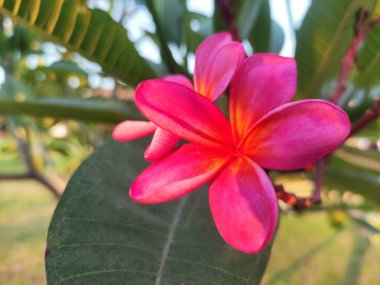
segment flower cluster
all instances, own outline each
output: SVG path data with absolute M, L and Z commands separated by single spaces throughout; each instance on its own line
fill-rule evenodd
M 244 60 L 244 51 L 240 43 L 233 42 L 229 34 L 219 33 L 207 39 L 197 50 L 194 80 L 194 87 L 184 76 L 174 75 L 160 79 L 143 81 L 136 89 L 135 104 L 150 122 L 123 122 L 114 129 L 114 138 L 119 141 L 126 141 L 154 133 L 153 139 L 145 154 L 146 159 L 154 162 L 137 177 L 130 189 L 130 195 L 135 201 L 143 203 L 160 203 L 180 197 L 209 182 L 209 203 L 216 226 L 226 242 L 242 252 L 253 253 L 260 251 L 270 240 L 276 227 L 278 216 L 278 207 L 274 187 L 264 169 L 283 170 L 296 170 L 315 162 L 335 149 L 343 142 L 349 133 L 350 123 L 346 113 L 336 106 L 323 100 L 306 100 L 290 102 L 295 93 L 297 71 L 294 59 L 271 54 L 256 54 Z M 230 123 L 213 102 L 222 94 L 230 84 L 229 103 Z M 189 142 L 172 150 L 181 138 Z

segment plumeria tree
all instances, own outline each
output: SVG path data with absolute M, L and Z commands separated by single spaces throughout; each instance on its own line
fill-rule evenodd
M 11 51 L 3 52 L 3 67 L 6 74 L 5 87 L 13 83 L 18 89 L 1 87 L 0 110 L 5 117 L 4 130 L 16 137 L 28 171 L 22 174 L 4 175 L 3 179 L 33 178 L 44 184 L 57 196 L 61 195 L 44 174 L 44 167 L 37 168 L 28 148 L 28 136 L 19 135 L 19 126 L 28 131 L 31 126 L 20 123 L 15 114 L 93 121 L 83 128 L 97 135 L 87 145 L 100 146 L 75 172 L 63 193 L 50 224 L 46 252 L 47 283 L 55 284 L 261 284 L 277 233 L 282 230 L 279 220 L 282 213 L 338 210 L 378 235 L 379 228 L 366 217 L 367 211 L 378 211 L 380 202 L 379 122 L 380 110 L 379 84 L 380 52 L 380 2 L 375 0 L 336 1 L 326 0 L 312 1 L 300 28 L 291 27 L 296 47 L 294 58 L 278 55 L 285 40 L 283 30 L 271 17 L 270 1 L 214 0 L 212 15 L 208 16 L 192 11 L 185 1 L 160 0 L 154 1 L 2 0 L 0 11 L 5 18 L 19 24 L 30 34 L 59 45 L 62 51 L 59 63 L 18 73 L 14 69 L 23 57 L 10 57 Z M 116 87 L 133 94 L 122 98 L 114 92 L 105 99 L 84 98 L 94 96 L 87 80 L 88 72 L 82 65 L 84 58 L 98 64 L 102 74 L 113 78 Z M 330 205 L 324 198 L 330 189 L 343 193 L 354 193 L 362 199 L 360 204 L 341 202 Z M 50 72 L 63 80 L 54 84 L 56 93 L 65 93 L 52 99 L 35 95 L 42 93 Z M 133 38 L 130 24 L 142 10 L 153 22 Z M 312 186 L 301 193 L 285 183 L 289 178 L 312 182 Z M 159 50 L 160 60 L 156 62 L 146 59 L 141 44 Z M 21 83 L 34 94 L 21 100 L 17 97 Z M 35 71 L 45 74 L 38 84 L 30 80 Z M 13 33 L 5 33 L 3 38 L 11 38 Z M 41 123 L 37 130 L 46 131 Z M 27 45 L 28 52 L 34 52 L 31 46 Z M 289 21 L 293 23 L 289 6 Z M 145 136 L 153 136 L 149 143 Z

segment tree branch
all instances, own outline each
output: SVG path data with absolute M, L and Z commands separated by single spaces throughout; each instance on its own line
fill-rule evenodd
M 276 192 L 277 199 L 281 200 L 285 203 L 291 206 L 292 206 L 293 209 L 298 211 L 301 210 L 311 207 L 313 204 L 312 198 L 308 197 L 309 198 L 300 198 L 295 195 L 296 194 L 286 192 L 283 186 L 284 185 L 274 185 L 274 188 Z
M 52 183 L 51 183 L 44 177 L 41 174 L 37 173 L 32 173 L 31 178 L 37 181 L 46 187 L 56 198 L 60 198 L 61 196 L 61 194 Z
M 347 80 L 353 65 L 356 61 L 357 57 L 357 52 L 358 48 L 368 34 L 380 21 L 380 15 L 377 16 L 369 22 L 367 21 L 369 14 L 366 10 L 358 10 L 356 22 L 354 28 L 354 32 L 355 36 L 345 55 L 342 60 L 342 64 L 340 74 L 338 79 L 337 86 L 334 92 L 331 97 L 330 101 L 335 104 L 339 104 L 342 96 L 346 90 L 347 86 Z
M 231 34 L 234 40 L 239 41 L 241 41 L 241 37 L 234 18 L 233 9 L 233 0 L 217 0 L 216 3 L 219 10 L 225 22 L 229 28 Z
M 365 111 L 364 115 L 355 122 L 351 127 L 351 129 L 349 137 L 354 135 L 360 131 L 368 125 L 375 120 L 380 117 L 380 96 L 374 99 L 373 104 L 370 108 Z
M 28 145 L 25 142 L 18 134 L 15 127 L 14 123 L 10 120 L 8 120 L 8 125 L 10 126 L 13 135 L 16 140 L 18 147 L 19 151 L 26 166 L 28 170 L 24 173 L 18 174 L 0 174 L 0 180 L 21 180 L 32 179 L 37 181 L 43 185 L 57 198 L 61 197 L 61 193 L 55 188 L 55 186 L 39 173 L 35 165 L 34 165 L 32 157 L 30 153 Z

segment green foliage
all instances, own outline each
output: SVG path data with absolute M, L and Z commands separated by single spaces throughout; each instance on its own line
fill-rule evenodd
M 73 119 L 85 121 L 103 122 L 112 123 L 117 123 L 126 119 L 136 119 L 142 117 L 132 102 L 127 102 L 110 99 L 93 98 L 87 99 L 57 98 L 34 98 L 31 93 L 30 89 L 22 83 L 13 79 L 9 79 L 3 85 L 0 91 L 0 113 L 7 115 L 26 115 L 38 117 L 52 117 L 58 119 Z M 64 72 L 68 69 L 72 73 L 73 67 L 67 64 L 57 64 L 50 70 L 55 71 Z M 80 70 L 74 69 L 79 74 Z
M 296 58 L 298 66 L 298 91 L 302 96 L 307 98 L 326 97 L 331 94 L 322 94 L 322 88 L 329 80 L 333 80 L 337 75 L 341 66 L 341 61 L 354 36 L 354 32 L 355 16 L 359 8 L 371 11 L 375 4 L 376 0 L 343 0 L 338 2 L 327 0 L 318 0 L 313 2 L 297 35 L 297 41 Z
M 351 191 L 359 194 L 366 198 L 370 201 L 380 205 L 380 194 L 379 196 L 380 183 L 377 176 L 364 171 L 338 168 L 332 168 L 327 171 L 325 176 L 327 185 L 342 192 L 347 191 Z
M 232 9 L 241 38 L 249 41 L 255 52 L 266 52 L 279 53 L 284 43 L 284 33 L 282 29 L 275 21 L 271 19 L 270 5 L 269 1 L 263 0 L 254 1 L 246 0 L 240 0 L 238 1 L 232 1 L 233 5 Z M 216 9 L 214 16 L 214 31 L 227 30 L 230 28 L 226 25 L 220 12 Z M 218 7 L 217 1 L 215 0 L 215 6 Z
M 169 48 L 169 42 L 174 41 L 179 41 L 178 33 L 174 33 L 173 25 L 178 24 L 178 20 L 182 17 L 181 13 L 183 10 L 184 5 L 178 1 L 174 2 L 169 5 L 164 4 L 165 1 L 160 1 L 146 0 L 146 5 L 150 12 L 152 16 L 155 23 L 157 36 L 161 54 L 162 59 L 164 60 L 170 73 L 180 73 L 185 74 L 186 70 L 182 68 L 178 64 L 175 60 Z M 168 20 L 167 12 L 171 14 L 169 18 L 173 20 Z
M 114 100 L 94 99 L 81 99 L 59 98 L 28 99 L 24 101 L 19 101 L 12 99 L 0 98 L 0 113 L 8 115 L 26 115 L 38 117 L 52 117 L 58 119 L 74 119 L 84 121 L 115 123 L 121 122 L 127 118 L 132 119 L 138 118 L 142 115 L 136 112 L 136 108 L 131 103 Z
M 146 164 L 143 159 L 144 145 L 140 142 L 122 144 L 111 142 L 94 153 L 73 176 L 54 214 L 49 231 L 46 255 L 47 284 L 115 284 L 120 283 L 143 284 L 205 284 L 233 284 L 240 283 L 259 284 L 269 258 L 271 244 L 257 255 L 248 255 L 241 253 L 226 245 L 218 233 L 213 223 L 209 208 L 207 190 L 202 189 L 180 200 L 159 205 L 143 205 L 133 202 L 128 195 L 128 189 L 133 179 Z
M 380 26 L 376 25 L 373 29 L 367 36 L 362 48 L 360 51 L 358 58 L 359 65 L 358 68 L 358 75 L 354 82 L 360 87 L 368 89 L 376 84 L 378 85 L 380 82 L 380 77 L 378 72 L 377 72 L 380 68 L 380 42 L 379 38 L 380 30 Z
M 183 29 L 181 29 L 182 23 L 186 9 L 186 1 L 168 0 L 157 0 L 153 2 L 155 6 L 165 33 L 165 37 L 167 40 L 167 42 L 174 43 L 180 45 L 183 41 Z
M 47 39 L 56 43 L 64 46 L 73 51 L 77 51 L 85 57 L 100 64 L 105 71 L 123 80 L 127 83 L 133 86 L 137 85 L 142 80 L 154 77 L 154 74 L 147 62 L 138 53 L 133 44 L 128 38 L 127 33 L 123 27 L 112 19 L 109 14 L 104 11 L 97 9 L 89 9 L 79 0 L 61 0 L 57 1 L 43 0 L 4 0 L 1 6 L 1 13 L 27 26 Z

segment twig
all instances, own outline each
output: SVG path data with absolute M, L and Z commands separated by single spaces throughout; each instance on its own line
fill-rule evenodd
M 239 41 L 241 41 L 241 37 L 234 18 L 233 9 L 233 0 L 217 0 L 216 3 L 219 10 L 224 20 L 227 25 L 234 40 Z
M 30 173 L 11 174 L 4 174 L 0 173 L 0 180 L 24 180 L 31 179 Z
M 27 173 L 13 174 L 1 174 L 0 172 L 0 180 L 35 180 L 46 187 L 56 198 L 60 198 L 61 194 L 48 180 L 38 173 L 30 172 L 25 172 Z
M 352 125 L 349 137 L 354 135 L 360 131 L 369 124 L 375 120 L 380 117 L 380 97 L 376 97 L 373 102 L 373 104 L 370 108 L 365 111 L 364 115 L 360 118 Z
M 356 61 L 357 48 L 368 34 L 380 20 L 380 15 L 377 16 L 372 20 L 368 22 L 369 13 L 363 10 L 359 10 L 354 28 L 355 37 L 342 61 L 342 65 L 337 86 L 330 100 L 333 103 L 338 104 L 340 101 L 342 96 L 346 89 L 346 85 L 349 74 L 353 65 Z M 323 183 L 324 172 L 330 160 L 330 155 L 323 158 L 316 163 L 314 182 L 314 189 L 310 198 L 299 198 L 294 194 L 286 192 L 282 185 L 275 185 L 276 194 L 278 199 L 283 201 L 287 204 L 291 205 L 295 210 L 301 210 L 321 203 L 321 190 Z M 380 97 L 374 98 L 373 105 L 368 109 L 367 109 L 362 117 L 352 125 L 349 137 L 357 133 L 380 116 Z
M 342 65 L 336 88 L 334 92 L 331 97 L 330 101 L 335 104 L 339 104 L 342 96 L 346 90 L 347 86 L 347 80 L 353 65 L 356 61 L 358 48 L 368 34 L 380 21 L 380 15 L 378 15 L 373 19 L 367 23 L 368 16 L 368 12 L 364 10 L 359 10 L 357 16 L 356 22 L 354 27 L 354 31 L 355 37 L 342 60 Z
M 283 186 L 284 185 L 274 185 L 274 186 L 276 193 L 277 199 L 281 200 L 285 203 L 293 207 L 293 209 L 298 210 L 302 210 L 311 207 L 313 204 L 312 198 L 300 198 L 295 195 L 296 194 L 286 192 Z
M 317 162 L 316 165 L 314 181 L 314 189 L 312 193 L 311 198 L 313 204 L 319 204 L 322 202 L 321 197 L 321 189 L 323 185 L 323 182 L 324 174 L 327 164 L 329 160 L 329 156 L 326 156 Z
M 274 185 L 276 193 L 277 199 L 281 200 L 287 204 L 292 206 L 296 210 L 302 210 L 311 206 L 321 204 L 322 200 L 321 199 L 321 191 L 323 183 L 323 179 L 326 167 L 330 159 L 330 156 L 326 156 L 316 163 L 314 183 L 314 189 L 310 197 L 304 198 L 298 198 L 295 194 L 286 192 L 283 185 Z
M 56 198 L 60 198 L 61 197 L 61 193 L 57 190 L 53 184 L 51 183 L 44 177 L 41 174 L 37 173 L 32 173 L 32 174 L 31 178 L 35 180 L 36 180 L 47 188 Z
M 15 126 L 12 121 L 9 120 L 8 123 L 12 131 L 13 136 L 16 140 L 19 150 L 19 151 L 26 166 L 28 170 L 24 173 L 18 174 L 0 174 L 0 180 L 20 180 L 33 179 L 37 181 L 43 185 L 57 198 L 61 197 L 61 193 L 44 177 L 39 173 L 35 165 L 34 165 L 32 157 L 29 150 L 28 146 L 22 138 L 17 134 Z

